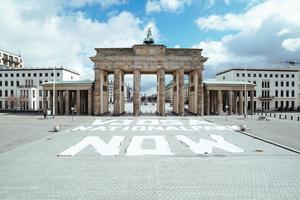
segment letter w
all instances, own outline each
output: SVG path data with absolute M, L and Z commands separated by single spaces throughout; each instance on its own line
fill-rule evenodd
M 212 153 L 213 146 L 215 148 L 234 153 L 240 152 L 244 152 L 244 150 L 226 141 L 222 136 L 218 135 L 210 135 L 210 137 L 214 139 L 216 142 L 211 141 L 204 139 L 199 138 L 199 143 L 197 143 L 191 140 L 185 136 L 181 135 L 176 135 L 175 137 L 181 142 L 188 146 L 188 148 L 196 154 L 199 154 Z
M 61 156 L 73 156 L 75 155 L 90 145 L 95 149 L 96 149 L 97 153 L 101 155 L 118 155 L 121 147 L 121 145 L 124 139 L 124 136 L 113 136 L 109 143 L 108 144 L 103 141 L 100 137 L 96 136 L 86 136 L 82 141 L 75 145 L 69 148 L 63 152 L 58 155 Z

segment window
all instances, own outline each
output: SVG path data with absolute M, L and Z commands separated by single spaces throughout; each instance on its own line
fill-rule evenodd
M 18 74 L 17 72 L 16 77 L 19 77 L 19 73 Z
M 11 86 L 14 86 L 14 81 L 11 81 Z
M 42 97 L 42 90 L 39 90 L 39 96 Z
M 259 74 L 259 77 L 262 77 L 262 74 Z
M 14 96 L 14 91 L 12 90 L 11 89 L 10 96 Z
M 39 85 L 43 84 L 42 83 L 41 79 L 39 82 Z
M 287 89 L 286 93 L 286 97 L 289 97 L 289 91 Z
M 281 97 L 285 96 L 284 95 L 284 91 L 282 89 L 281 91 Z
M 5 77 L 8 77 L 8 75 L 9 74 L 5 73 Z
M 32 75 L 35 77 L 38 75 L 35 73 Z
M 285 77 L 283 76 L 285 75 L 281 74 L 281 78 Z
M 291 84 L 294 88 L 295 85 L 294 80 L 293 82 L 292 80 Z
M 8 81 L 5 81 L 5 86 L 8 86 Z
M 2 81 L 0 81 L 0 86 L 2 86 Z
M 289 78 L 289 74 L 286 74 L 286 78 Z
M 22 73 L 22 77 L 25 77 L 25 73 Z
M 278 81 L 276 81 L 275 84 L 276 88 L 278 85 Z
M 0 77 L 2 77 L 2 74 L 0 72 Z
M 270 78 L 274 77 L 273 76 L 273 74 L 270 74 Z
M 256 81 L 253 81 L 254 84 L 256 84 Z
M 14 77 L 14 75 L 15 74 L 11 73 L 11 77 Z
M 223 80 L 225 80 L 225 77 L 223 75 Z
M 253 74 L 253 77 L 256 77 L 256 74 Z
M 241 75 L 238 73 L 236 73 L 236 76 L 239 77 Z
M 51 73 L 51 77 L 55 76 L 54 75 L 54 73 Z
M 294 97 L 295 97 L 295 93 L 293 89 L 291 92 L 291 96 Z
M 278 78 L 278 74 L 275 74 L 275 78 Z
M 252 74 L 248 73 L 248 77 L 251 77 L 251 75 Z
M 278 90 L 276 90 L 275 93 L 275 97 L 278 97 Z
M 45 73 L 45 77 L 48 77 L 48 73 Z
M 292 76 L 292 78 L 296 77 L 293 75 L 295 74 L 290 75 Z
M 31 91 L 33 92 L 32 95 L 34 99 L 35 97 L 35 90 Z
M 39 109 L 42 109 L 42 101 L 39 101 Z
M 28 77 L 31 77 L 31 73 L 28 73 Z
M 2 90 L 0 90 L 0 97 L 2 97 Z
M 16 86 L 19 86 L 19 81 L 16 81 Z
M 60 75 L 60 73 L 57 73 L 56 76 L 59 77 Z M 106 76 L 105 75 L 105 77 L 106 77 Z
M 275 101 L 275 107 L 277 110 L 278 106 L 278 101 Z
M 256 91 L 254 91 L 254 97 L 256 97 Z
M 242 73 L 242 77 L 245 77 L 245 73 Z
M 39 77 L 42 77 L 42 73 L 39 73 Z
M 284 82 L 282 80 L 281 82 L 281 86 L 283 87 L 284 86 Z
M 264 74 L 265 79 L 267 76 L 267 74 Z
M 287 80 L 286 84 L 287 88 L 289 86 L 289 82 Z
M 5 90 L 5 97 L 9 96 L 8 95 L 8 90 Z

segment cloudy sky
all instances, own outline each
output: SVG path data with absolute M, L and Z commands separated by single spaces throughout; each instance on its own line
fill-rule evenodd
M 225 68 L 240 66 L 288 66 L 279 62 L 290 60 L 300 60 L 300 0 L 294 0 L 147 0 L 1 0 L 0 7 L 1 12 L 0 19 L 0 48 L 18 53 L 20 51 L 25 60 L 26 67 L 58 66 L 66 66 L 80 73 L 83 79 L 93 79 L 93 63 L 88 59 L 95 54 L 94 47 L 130 47 L 134 44 L 142 43 L 147 27 L 152 27 L 156 44 L 163 44 L 168 47 L 197 48 L 203 48 L 203 54 L 210 58 L 205 66 L 205 78 L 212 78 L 219 71 Z M 154 91 L 156 87 L 155 77 L 145 76 L 142 83 L 143 90 Z M 131 77 L 126 77 L 126 81 L 130 84 Z

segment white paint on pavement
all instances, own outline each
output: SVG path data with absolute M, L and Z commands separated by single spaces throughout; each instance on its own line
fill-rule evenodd
M 176 138 L 181 142 L 187 145 L 190 150 L 192 151 L 196 154 L 205 154 L 212 153 L 212 149 L 215 148 L 234 153 L 243 152 L 244 152 L 244 150 L 226 141 L 222 136 L 218 135 L 210 135 L 210 137 L 214 139 L 216 142 L 203 139 L 200 138 L 198 143 L 195 142 L 183 135 L 175 135 Z
M 73 156 L 75 155 L 90 145 L 95 149 L 96 149 L 96 152 L 101 155 L 118 155 L 123 141 L 125 136 L 113 136 L 109 143 L 108 144 L 103 141 L 100 137 L 96 136 L 86 136 L 82 141 L 75 145 L 69 148 L 63 152 L 58 155 L 61 156 Z
M 131 141 L 127 149 L 127 151 L 126 155 L 131 156 L 151 155 L 174 155 L 171 150 L 167 141 L 165 138 L 165 136 L 157 136 L 150 135 L 146 136 L 133 136 Z M 153 149 L 144 149 L 143 150 L 142 145 L 145 140 L 153 140 L 155 144 L 155 148 Z

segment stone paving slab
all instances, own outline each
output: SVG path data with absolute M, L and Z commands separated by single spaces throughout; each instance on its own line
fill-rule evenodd
M 299 155 L 241 134 L 229 129 L 223 130 L 217 130 L 207 129 L 191 131 L 184 130 L 162 131 L 132 131 L 134 124 L 130 126 L 130 131 L 80 131 L 75 129 L 79 126 L 86 127 L 90 126 L 95 127 L 92 122 L 76 124 L 71 128 L 61 132 L 22 146 L 0 155 L 0 199 L 300 199 L 300 159 Z M 160 155 L 127 156 L 125 151 L 134 136 L 150 135 L 164 135 L 175 155 L 164 156 Z M 125 136 L 119 156 L 110 156 L 98 155 L 95 149 L 90 146 L 73 156 L 56 156 L 63 151 L 81 141 L 87 136 L 97 136 L 107 142 L 115 135 Z M 201 138 L 212 141 L 211 134 L 221 135 L 229 142 L 243 148 L 246 152 L 233 153 L 214 148 L 211 154 L 195 154 L 187 147 L 181 144 L 173 135 L 181 134 L 196 142 Z M 185 118 L 169 117 L 170 120 L 178 120 L 183 123 L 185 128 L 191 128 L 188 124 L 190 119 L 204 119 L 191 117 Z M 139 119 L 154 120 L 167 118 L 152 117 L 134 118 L 127 118 L 132 120 L 136 124 Z M 112 120 L 118 119 L 118 123 L 125 118 L 113 117 L 95 119 Z M 153 148 L 153 144 L 146 140 L 144 148 Z M 207 125 L 213 127 L 218 125 Z

